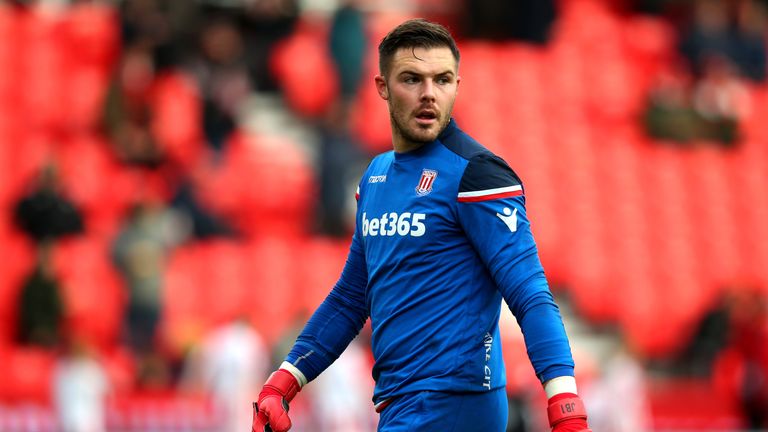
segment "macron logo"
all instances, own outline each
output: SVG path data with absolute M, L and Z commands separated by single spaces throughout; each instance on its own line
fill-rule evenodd
M 517 228 L 517 207 L 512 212 L 509 208 L 505 207 L 502 212 L 504 213 L 503 215 L 496 212 L 496 216 L 500 218 L 507 226 L 511 232 L 516 232 Z

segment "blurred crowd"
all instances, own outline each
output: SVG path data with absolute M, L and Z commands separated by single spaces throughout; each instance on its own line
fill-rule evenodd
M 299 329 L 290 325 L 275 338 L 246 314 L 230 314 L 190 341 L 170 345 L 162 331 L 167 263 L 182 246 L 214 240 L 247 243 L 269 236 L 346 238 L 350 234 L 355 181 L 374 152 L 388 148 L 386 116 L 384 140 L 377 138 L 377 127 L 360 108 L 379 31 L 371 23 L 373 14 L 422 15 L 449 23 L 463 40 L 513 41 L 536 47 L 548 44 L 562 1 L 420 1 L 413 4 L 367 0 L 226 0 L 12 1 L 0 3 L 0 11 L 11 20 L 35 14 L 46 17 L 92 13 L 110 26 L 80 29 L 97 35 L 94 55 L 105 75 L 97 113 L 82 126 L 53 120 L 41 126 L 50 145 L 7 208 L 16 230 L 25 234 L 34 251 L 34 264 L 19 284 L 12 314 L 15 345 L 38 347 L 57 355 L 51 398 L 64 431 L 102 432 L 110 422 L 106 402 L 122 392 L 202 394 L 212 400 L 214 430 L 243 432 L 249 426 L 253 393 L 282 358 Z M 747 89 L 765 82 L 768 5 L 758 0 L 643 1 L 610 3 L 619 14 L 651 14 L 675 24 L 678 52 L 658 74 L 639 121 L 658 141 L 684 147 L 703 144 L 733 148 L 740 144 L 740 121 L 752 107 Z M 584 395 L 595 430 L 638 431 L 650 429 L 649 372 L 689 378 L 714 376 L 720 388 L 742 404 L 744 423 L 753 429 L 768 428 L 768 335 L 768 308 L 763 290 L 731 290 L 708 311 L 682 351 L 660 362 L 647 360 L 616 331 L 610 349 L 601 354 L 577 352 L 576 363 L 583 368 Z M 128 377 L 101 361 L 102 347 L 70 329 L 68 306 L 53 258 L 63 241 L 85 235 L 99 237 L 124 290 L 118 345 L 127 349 Z M 371 404 L 370 356 L 366 329 L 341 358 L 292 404 L 297 431 L 371 431 L 377 422 Z M 510 432 L 541 430 L 542 395 L 525 355 L 521 335 L 510 334 L 506 343 L 510 399 Z M 83 132 L 99 136 L 97 153 L 106 157 L 117 174 L 102 178 L 84 175 L 74 182 L 103 181 L 94 200 L 75 199 L 61 178 L 62 162 L 56 158 L 56 140 L 69 141 Z M 615 396 L 630 394 L 637 403 L 617 416 Z M 263 287 L 259 292 L 268 294 L 277 287 Z
M 645 119 L 649 133 L 655 137 L 683 145 L 692 145 L 703 142 L 729 147 L 737 145 L 740 139 L 739 122 L 750 114 L 751 102 L 747 89 L 750 84 L 763 82 L 766 77 L 766 30 L 768 26 L 768 5 L 761 1 L 729 1 L 711 0 L 691 2 L 684 15 L 675 17 L 679 30 L 679 57 L 671 61 L 669 69 L 659 76 L 657 86 L 651 93 Z M 673 14 L 674 8 L 680 8 L 679 2 L 669 2 L 667 13 Z

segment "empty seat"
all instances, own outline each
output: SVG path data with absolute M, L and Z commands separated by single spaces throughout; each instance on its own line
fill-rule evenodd
M 92 68 L 102 73 L 108 73 L 120 53 L 120 26 L 118 12 L 113 6 L 105 3 L 95 3 L 88 2 L 71 5 L 67 10 L 64 23 L 65 40 L 64 40 L 66 52 L 70 53 L 69 58 L 81 67 Z
M 335 239 L 320 237 L 312 237 L 303 241 L 298 245 L 296 257 L 301 264 L 296 267 L 297 274 L 296 289 L 297 297 L 300 301 L 301 307 L 307 311 L 313 311 L 325 298 L 338 280 L 346 261 L 350 243 L 349 239 Z
M 314 173 L 307 156 L 295 142 L 284 137 L 248 134 L 243 131 L 233 134 L 228 143 L 220 169 L 212 171 L 205 182 L 200 184 L 199 194 L 202 202 L 233 223 L 242 232 L 248 235 L 269 234 L 301 235 L 308 230 L 310 212 L 314 205 Z
M 0 348 L 0 365 L 5 375 L 0 382 L 0 400 L 7 402 L 20 402 L 46 404 L 50 402 L 50 386 L 55 359 L 55 353 L 35 348 L 26 348 L 14 346 L 9 348 Z
M 302 310 L 306 300 L 298 289 L 300 278 L 300 267 L 304 265 L 300 259 L 304 245 L 303 240 L 282 238 L 278 236 L 262 236 L 248 244 L 244 262 L 247 283 L 244 294 L 248 315 L 256 328 L 268 344 L 274 344 L 296 325 L 304 325 L 308 311 Z
M 124 307 L 127 294 L 121 279 L 110 261 L 109 243 L 97 238 L 77 237 L 60 242 L 54 249 L 54 265 L 55 271 L 60 280 L 65 311 L 66 328 L 77 338 L 85 341 L 98 348 L 107 348 L 120 342 Z
M 338 86 L 336 73 L 329 54 L 327 46 L 328 30 L 326 25 L 321 22 L 304 19 L 297 24 L 292 35 L 278 43 L 274 48 L 270 62 L 271 70 L 280 83 L 288 103 L 298 114 L 309 117 L 317 117 L 325 113 L 335 99 Z M 297 59 L 300 59 L 300 67 L 297 67 Z
M 198 88 L 196 83 L 189 77 L 181 73 L 169 73 L 158 76 L 153 84 L 150 99 L 153 114 L 151 128 L 158 144 L 167 157 L 189 170 L 196 165 L 205 149 L 202 127 L 202 107 Z
M 163 275 L 161 302 L 162 306 L 160 330 L 164 344 L 171 354 L 181 355 L 187 348 L 200 339 L 209 325 L 206 315 L 206 295 L 203 274 L 208 265 L 202 247 L 198 244 L 190 244 L 176 248 L 168 259 Z

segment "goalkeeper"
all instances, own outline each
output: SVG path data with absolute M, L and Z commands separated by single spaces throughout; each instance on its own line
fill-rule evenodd
M 553 432 L 588 432 L 586 411 L 577 393 L 572 355 L 559 310 L 551 295 L 527 219 L 523 185 L 507 163 L 464 133 L 450 116 L 459 86 L 459 52 L 450 33 L 440 25 L 420 19 L 407 21 L 391 31 L 379 44 L 379 74 L 374 79 L 377 92 L 388 104 L 394 150 L 375 157 L 360 180 L 357 196 L 356 228 L 346 263 L 338 282 L 309 320 L 281 367 L 270 376 L 254 405 L 253 432 L 290 430 L 288 405 L 304 385 L 313 380 L 342 353 L 370 316 L 372 329 L 374 404 L 380 415 L 379 432 L 422 431 L 505 431 L 507 419 L 506 382 L 499 334 L 500 300 L 505 299 L 521 328 L 531 363 L 549 399 L 548 417 Z

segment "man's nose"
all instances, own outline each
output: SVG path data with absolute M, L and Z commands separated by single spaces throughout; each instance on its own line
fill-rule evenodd
M 421 100 L 431 102 L 435 100 L 435 89 L 433 81 L 429 79 L 423 81 L 422 89 Z

